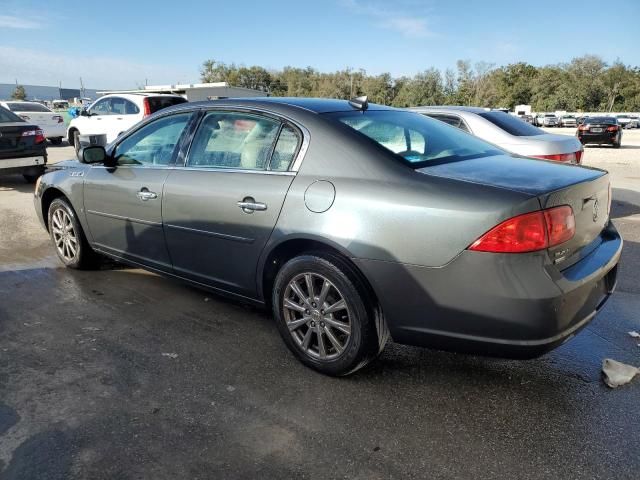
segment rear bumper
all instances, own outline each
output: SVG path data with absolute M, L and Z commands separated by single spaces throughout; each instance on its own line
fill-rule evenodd
M 601 133 L 580 133 L 577 138 L 584 144 L 594 143 L 597 144 L 613 144 L 618 136 L 618 132 L 605 132 Z
M 0 159 L 0 174 L 4 175 L 9 174 L 20 173 L 32 171 L 36 172 L 42 170 L 46 164 L 46 156 L 40 155 L 15 158 L 8 158 Z
M 59 137 L 66 138 L 66 128 L 63 122 L 57 126 L 49 126 L 43 127 L 45 134 L 45 138 L 61 138 Z
M 495 356 L 514 358 L 530 358 L 538 356 L 558 346 L 572 337 L 593 319 L 615 288 L 618 263 L 622 247 L 622 239 L 612 225 L 603 232 L 599 246 L 577 263 L 560 272 L 550 261 L 546 252 L 522 255 L 495 254 L 465 251 L 447 265 L 439 268 L 431 268 L 368 260 L 355 260 L 371 283 L 380 301 L 393 339 L 400 343 Z

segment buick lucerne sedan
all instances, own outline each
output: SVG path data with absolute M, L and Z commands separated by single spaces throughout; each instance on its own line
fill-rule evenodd
M 63 264 L 72 268 L 91 268 L 102 255 L 271 309 L 284 343 L 304 364 L 329 375 L 345 375 L 367 364 L 380 353 L 389 337 L 400 343 L 499 356 L 527 358 L 538 356 L 571 338 L 594 317 L 614 289 L 622 241 L 609 219 L 611 192 L 606 171 L 542 160 L 519 158 L 454 127 L 413 112 L 369 104 L 364 97 L 352 101 L 286 98 L 255 98 L 182 104 L 165 109 L 142 121 L 105 148 L 93 145 L 82 150 L 82 162 L 68 161 L 43 176 L 36 187 L 35 207 Z

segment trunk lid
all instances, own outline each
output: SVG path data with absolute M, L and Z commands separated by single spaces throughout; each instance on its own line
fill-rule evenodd
M 26 154 L 32 154 L 37 149 L 35 145 L 35 136 L 27 136 L 23 137 L 22 133 L 26 131 L 38 129 L 38 127 L 22 122 L 11 122 L 9 123 L 0 123 L 0 159 L 5 158 L 12 158 L 18 156 L 22 156 Z
M 500 146 L 508 150 L 517 151 L 519 154 L 527 156 L 542 155 L 550 155 L 574 153 L 582 150 L 582 146 L 579 140 L 573 136 L 546 133 L 542 135 L 526 136 L 513 137 L 511 140 L 516 140 L 503 143 Z
M 542 209 L 565 205 L 572 207 L 575 219 L 575 235 L 568 241 L 549 249 L 549 253 L 553 261 L 562 269 L 568 267 L 592 251 L 597 245 L 600 234 L 609 221 L 609 177 L 607 172 L 597 169 L 548 161 L 516 157 L 505 155 L 497 155 L 424 167 L 416 171 L 424 174 L 442 177 L 525 193 L 538 199 Z

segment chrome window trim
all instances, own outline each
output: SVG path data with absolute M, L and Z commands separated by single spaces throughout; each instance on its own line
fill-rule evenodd
M 168 170 L 206 171 L 211 172 L 238 173 L 251 174 L 263 174 L 272 175 L 295 176 L 296 172 L 290 171 L 279 171 L 257 170 L 242 169 L 223 167 L 185 167 L 177 165 L 163 166 L 157 165 L 121 165 L 114 167 L 109 167 L 102 165 L 91 165 L 91 168 L 112 169 L 116 168 L 119 169 L 123 168 L 128 169 L 145 169 Z
M 286 172 L 276 172 L 279 173 L 297 173 L 308 149 L 310 141 L 310 134 L 307 128 L 295 120 L 285 115 L 255 106 L 248 107 L 244 106 L 223 105 L 215 106 L 205 106 L 200 109 L 205 115 L 210 111 L 226 111 L 231 112 L 238 111 L 246 113 L 252 113 L 273 118 L 277 120 L 281 123 L 289 123 L 299 130 L 302 135 L 302 141 L 297 155 Z M 253 170 L 214 168 L 205 168 L 206 171 L 213 171 L 222 170 L 238 172 L 256 172 L 261 173 L 272 172 L 265 170 Z M 193 138 L 186 152 L 185 157 L 185 162 L 183 166 L 177 166 L 180 168 L 198 168 L 186 166 L 191 151 L 191 147 L 193 143 Z

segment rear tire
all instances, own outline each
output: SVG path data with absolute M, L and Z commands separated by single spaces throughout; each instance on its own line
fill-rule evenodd
M 386 325 L 359 277 L 350 265 L 339 256 L 325 253 L 308 253 L 291 259 L 281 268 L 276 277 L 272 297 L 273 312 L 279 332 L 288 348 L 305 365 L 327 375 L 342 376 L 352 373 L 366 365 L 382 351 L 388 337 Z
M 620 148 L 621 146 L 621 137 L 617 137 L 619 138 L 613 143 L 613 148 Z
M 99 264 L 100 257 L 93 250 L 88 243 L 81 226 L 73 209 L 66 199 L 60 198 L 56 198 L 52 202 L 49 208 L 48 215 L 48 221 L 50 236 L 60 259 L 66 267 L 76 269 L 95 269 Z
M 61 145 L 63 140 L 63 137 L 55 137 L 49 139 L 52 144 L 55 145 Z
M 27 173 L 23 174 L 23 177 L 27 183 L 35 183 L 40 176 L 44 174 L 44 168 L 40 168 L 40 169 L 35 172 L 37 173 Z M 31 172 L 34 170 L 30 170 Z

